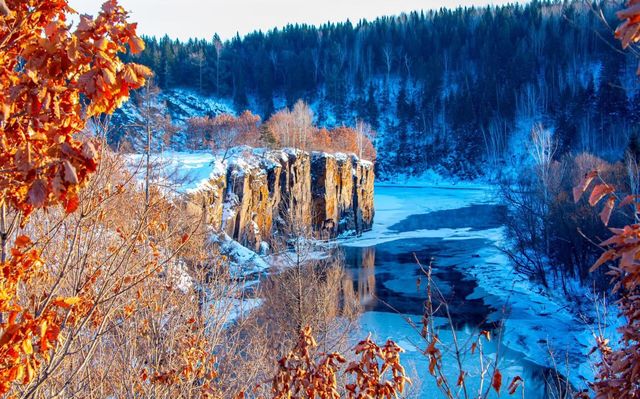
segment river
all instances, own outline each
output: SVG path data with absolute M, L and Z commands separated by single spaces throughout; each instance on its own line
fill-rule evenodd
M 593 375 L 586 355 L 592 343 L 588 325 L 572 312 L 562 298 L 543 291 L 539 286 L 514 271 L 507 257 L 499 248 L 503 245 L 505 208 L 497 203 L 490 187 L 460 188 L 422 188 L 377 186 L 375 197 L 376 214 L 373 229 L 359 237 L 341 241 L 348 273 L 360 298 L 363 308 L 358 330 L 353 333 L 354 341 L 369 334 L 380 343 L 391 338 L 405 350 L 401 361 L 414 381 L 409 397 L 431 398 L 438 389 L 428 371 L 428 358 L 422 354 L 426 346 L 419 333 L 425 293 L 425 275 L 415 258 L 424 266 L 432 262 L 434 282 L 449 305 L 453 326 L 458 342 L 469 343 L 481 328 L 492 331 L 494 339 L 483 344 L 485 353 L 490 358 L 500 357 L 498 366 L 503 376 L 502 397 L 510 380 L 517 375 L 525 379 L 524 398 L 552 397 L 545 389 L 545 379 L 557 385 L 558 381 L 550 370 L 555 368 L 577 388 Z M 458 374 L 450 350 L 453 346 L 453 335 L 446 318 L 437 318 L 439 333 L 451 383 L 455 384 Z M 470 398 L 480 389 L 478 352 L 463 358 Z M 485 391 L 491 382 L 489 375 L 483 385 Z M 519 390 L 515 397 L 524 397 Z

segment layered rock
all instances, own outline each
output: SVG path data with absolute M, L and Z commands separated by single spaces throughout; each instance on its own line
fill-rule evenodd
M 206 223 L 216 229 L 225 231 L 231 238 L 256 251 L 264 250 L 271 241 L 274 234 L 289 235 L 304 234 L 313 230 L 320 238 L 330 238 L 347 231 L 358 233 L 371 228 L 374 214 L 373 205 L 373 192 L 374 176 L 373 165 L 352 155 L 339 154 L 335 155 L 316 152 L 310 154 L 301 150 L 286 149 L 278 151 L 250 151 L 225 163 L 224 173 L 214 174 L 209 181 L 192 194 L 195 204 L 202 204 Z
M 354 201 L 353 208 L 356 213 L 355 220 L 356 225 L 355 230 L 359 232 L 371 229 L 375 212 L 374 207 L 374 180 L 375 178 L 373 164 L 367 161 L 359 161 L 357 157 L 352 156 L 352 163 L 354 170 L 353 181 L 354 179 Z
M 339 173 L 337 161 L 334 156 L 324 153 L 313 152 L 311 156 L 311 182 L 313 226 L 316 231 L 328 236 L 335 236 L 338 231 L 338 226 L 340 219 L 340 215 L 338 201 L 338 195 L 340 191 L 341 178 Z
M 280 158 L 282 165 L 282 170 L 280 184 L 281 205 L 279 211 L 280 221 L 284 223 L 280 226 L 278 226 L 280 231 L 286 232 L 290 229 L 294 229 L 289 233 L 298 234 L 306 228 L 311 225 L 311 209 L 312 205 L 311 196 L 311 168 L 310 155 L 303 151 L 290 149 L 286 149 Z M 276 154 L 280 151 L 276 151 L 269 154 Z

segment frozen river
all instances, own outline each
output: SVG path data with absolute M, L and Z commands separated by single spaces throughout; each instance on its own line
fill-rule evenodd
M 499 368 L 503 375 L 503 391 L 512 378 L 518 375 L 526 380 L 525 398 L 551 397 L 544 389 L 545 380 L 558 384 L 550 368 L 555 367 L 576 387 L 584 387 L 584 378 L 591 378 L 592 372 L 586 355 L 592 342 L 590 328 L 581 318 L 571 312 L 562 298 L 552 296 L 514 271 L 505 254 L 499 249 L 503 241 L 505 208 L 497 204 L 490 188 L 418 188 L 376 187 L 376 214 L 373 229 L 360 237 L 342 242 L 347 268 L 364 308 L 360 321 L 360 330 L 354 333 L 354 339 L 365 337 L 369 332 L 379 343 L 391 338 L 405 349 L 403 364 L 416 381 L 412 389 L 412 397 L 431 398 L 437 389 L 434 379 L 428 374 L 428 358 L 421 353 L 427 346 L 418 333 L 425 295 L 425 275 L 416 262 L 416 256 L 424 266 L 433 258 L 433 278 L 449 305 L 458 340 L 466 342 L 481 329 L 491 330 L 495 338 L 485 346 L 485 352 L 500 354 Z M 477 352 L 464 358 L 471 398 L 477 393 L 479 380 Z M 445 319 L 437 319 L 446 360 L 447 349 L 452 347 L 452 334 Z M 451 367 L 450 378 L 453 385 L 457 379 L 457 367 Z M 490 385 L 490 376 L 483 388 Z M 515 397 L 523 397 L 520 391 Z

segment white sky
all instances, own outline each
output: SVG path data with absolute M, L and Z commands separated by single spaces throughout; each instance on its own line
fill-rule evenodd
M 354 23 L 363 18 L 371 20 L 378 16 L 393 15 L 414 10 L 490 4 L 496 5 L 514 1 L 500 0 L 176 0 L 119 0 L 120 4 L 131 13 L 131 21 L 138 22 L 138 33 L 157 36 L 168 35 L 173 38 L 187 39 L 193 37 L 209 39 L 217 32 L 223 39 L 227 39 L 239 32 L 241 36 L 255 30 L 266 31 L 275 27 L 281 27 L 289 23 L 305 23 L 318 25 L 328 21 L 337 22 L 349 19 Z M 70 5 L 78 12 L 95 15 L 99 10 L 103 0 L 69 0 Z

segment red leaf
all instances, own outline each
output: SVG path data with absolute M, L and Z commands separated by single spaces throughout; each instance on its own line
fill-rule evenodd
M 28 236 L 22 235 L 21 235 L 17 237 L 15 241 L 15 246 L 18 248 L 23 248 L 27 246 L 31 245 L 32 241 L 31 240 Z
M 614 192 L 614 188 L 606 184 L 600 184 L 595 186 L 589 198 L 589 205 L 594 206 L 607 195 Z
M 457 386 L 462 386 L 464 382 L 465 374 L 465 372 L 463 371 L 461 372 L 460 373 L 457 382 Z
M 585 175 L 581 182 L 573 190 L 574 202 L 578 202 L 582 195 L 587 189 L 595 177 L 597 177 L 598 173 L 597 171 L 591 171 Z
M 435 367 L 437 362 L 436 358 L 432 356 L 429 360 L 429 366 L 428 368 L 431 375 L 435 376 Z
M 517 389 L 520 385 L 523 385 L 523 379 L 519 376 L 515 376 L 509 385 L 508 389 L 508 393 L 511 395 L 515 394 L 515 393 Z
M 492 379 L 492 386 L 499 395 L 501 387 L 502 383 L 502 376 L 499 370 L 497 369 L 496 369 Z
M 601 213 L 600 212 L 600 217 L 604 225 L 607 226 L 609 222 L 611 215 L 615 205 L 615 197 L 611 195 L 612 196 L 609 196 Z
M 79 205 L 79 199 L 77 195 L 73 195 L 66 201 L 65 208 L 65 212 L 68 214 L 72 213 L 76 211 Z

